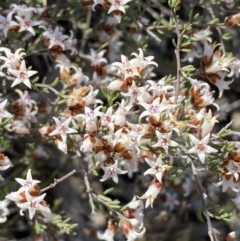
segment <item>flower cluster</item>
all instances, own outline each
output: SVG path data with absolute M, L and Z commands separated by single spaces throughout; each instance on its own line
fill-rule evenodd
M 6 198 L 10 200 L 15 202 L 16 204 L 20 209 L 20 214 L 23 215 L 23 211 L 28 210 L 30 219 L 32 219 L 36 212 L 36 211 L 40 211 L 43 216 L 48 220 L 46 221 L 51 221 L 52 219 L 52 215 L 51 211 L 46 202 L 44 198 L 46 194 L 47 193 L 40 195 L 40 186 L 39 188 L 38 184 L 40 181 L 32 179 L 31 170 L 30 168 L 27 173 L 27 175 L 26 180 L 20 178 L 16 178 L 16 180 L 21 186 L 18 191 L 14 192 L 9 193 L 11 194 L 6 195 Z
M 13 109 L 12 113 L 14 114 L 14 120 L 12 124 L 12 129 L 17 132 L 21 132 L 22 127 L 23 128 L 31 128 L 32 124 L 33 123 L 37 123 L 37 119 L 38 120 L 36 116 L 38 112 L 38 109 L 36 101 L 32 99 L 28 91 L 26 91 L 22 92 L 21 90 L 17 89 L 16 90 L 16 91 L 19 95 L 19 99 L 13 103 Z
M 216 43 L 211 44 L 213 39 L 209 36 L 213 33 L 208 29 L 193 32 L 192 35 L 196 42 L 194 42 L 190 45 L 188 47 L 191 51 L 188 52 L 182 60 L 182 61 L 186 61 L 193 62 L 194 58 L 201 58 L 203 67 L 201 71 L 202 76 L 207 77 L 211 83 L 215 85 L 219 90 L 219 97 L 221 97 L 224 90 L 229 89 L 229 85 L 234 81 L 224 81 L 227 76 L 231 77 L 234 73 L 238 71 L 239 68 L 233 66 L 238 66 L 238 63 L 232 55 L 227 55 L 221 50 L 215 49 L 221 45 Z M 203 43 L 203 50 L 202 48 L 199 43 Z M 231 71 L 228 75 L 228 73 L 231 68 Z
M 23 57 L 26 55 L 23 51 L 23 49 L 19 49 L 14 53 L 9 49 L 1 46 L 0 51 L 5 53 L 5 56 L 0 56 L 0 59 L 4 62 L 0 68 L 1 70 L 6 68 L 8 73 L 12 75 L 14 79 L 13 83 L 12 83 L 11 87 L 15 87 L 17 85 L 21 83 L 25 84 L 28 88 L 31 88 L 30 77 L 36 74 L 37 72 L 38 71 L 28 70 L 27 71 L 25 59 L 24 61 Z
M 6 17 L 0 15 L 0 29 L 3 30 L 4 36 L 7 37 L 8 31 L 14 31 L 19 32 L 28 31 L 33 35 L 35 35 L 35 31 L 34 31 L 33 27 L 40 24 L 40 22 L 38 21 L 32 20 L 32 12 L 36 13 L 36 9 L 32 7 L 27 7 L 27 6 L 23 4 L 23 5 L 12 4 L 11 6 L 12 10 L 8 13 Z M 12 20 L 15 18 L 16 21 Z
M 51 57 L 57 61 L 63 64 L 64 60 L 65 62 L 69 61 L 70 62 L 67 58 L 63 53 L 63 51 L 65 51 L 69 50 L 71 52 L 71 56 L 77 53 L 77 50 L 75 46 L 77 41 L 74 37 L 73 31 L 70 31 L 70 36 L 63 34 L 60 30 L 59 26 L 56 26 L 54 30 L 51 27 L 47 28 L 45 26 L 41 26 L 41 28 L 45 30 L 42 35 L 42 42 L 43 46 L 48 48 L 50 51 Z
M 144 227 L 143 220 L 144 215 L 143 214 L 143 208 L 144 210 L 143 204 L 141 200 L 137 200 L 135 196 L 132 201 L 125 206 L 126 211 L 124 211 L 122 219 L 120 221 L 120 225 L 119 225 L 124 234 L 125 234 L 128 241 L 133 241 L 143 236 L 146 230 Z M 115 223 L 114 223 L 110 220 L 109 220 L 107 228 L 104 233 L 102 233 L 98 232 L 97 235 L 98 239 L 102 240 L 111 241 L 113 240 L 114 236 L 117 231 L 118 228 Z

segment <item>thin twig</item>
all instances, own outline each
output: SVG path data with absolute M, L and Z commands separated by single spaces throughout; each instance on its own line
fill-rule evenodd
M 162 42 L 162 40 L 154 33 L 146 27 L 139 21 L 137 21 L 137 24 L 141 30 L 145 30 L 149 35 L 151 37 L 159 44 L 163 43 Z
M 175 26 L 177 37 L 177 45 L 175 51 L 176 60 L 177 66 L 177 79 L 176 84 L 175 97 L 174 102 L 176 105 L 178 97 L 178 92 L 180 87 L 181 77 L 181 62 L 180 55 L 181 47 L 182 37 L 184 33 L 184 29 L 181 33 L 180 31 L 177 18 L 175 9 L 173 7 L 172 12 L 172 14 L 175 22 Z
M 58 179 L 55 179 L 55 181 L 53 183 L 46 187 L 40 190 L 40 193 L 42 193 L 50 189 L 55 187 L 56 185 L 63 181 L 67 179 L 71 176 L 76 173 L 76 170 L 75 169 L 73 170 L 67 174 L 62 177 Z
M 143 14 L 147 11 L 146 10 L 148 7 L 150 3 L 150 0 L 146 0 L 145 4 L 143 8 L 143 10 L 140 16 L 139 17 L 140 22 L 141 20 L 141 18 L 145 15 Z
M 201 198 L 203 209 L 204 212 L 207 220 L 208 231 L 208 235 L 209 235 L 211 241 L 216 241 L 213 231 L 213 229 L 211 221 L 208 210 L 207 209 L 206 201 L 205 200 L 206 196 L 205 192 L 203 188 L 197 172 L 192 162 L 191 163 L 191 167 L 193 174 L 195 180 L 197 184 Z
M 221 44 L 222 49 L 223 53 L 226 53 L 225 47 L 222 36 L 223 36 L 223 34 L 221 30 L 221 28 L 216 26 L 216 29 L 218 33 Z M 210 6 L 207 8 L 212 18 L 213 19 L 217 18 L 216 17 L 215 14 L 211 5 L 211 4 L 210 2 Z
M 86 190 L 89 196 L 89 200 L 92 211 L 91 213 L 94 214 L 96 213 L 96 208 L 94 204 L 93 199 L 94 199 L 99 203 L 105 206 L 106 208 L 112 212 L 114 212 L 120 219 L 124 219 L 125 218 L 121 213 L 114 209 L 106 202 L 99 197 L 93 190 L 90 185 L 89 179 L 88 176 L 88 172 L 87 172 L 82 169 L 80 169 L 84 174 L 84 180 L 86 187 L 87 190 Z
M 35 84 L 35 86 L 43 88 L 46 88 L 50 90 L 57 95 L 59 95 L 59 91 L 58 91 L 49 85 L 45 84 Z
M 93 200 L 92 187 L 91 189 L 90 183 L 89 181 L 87 172 L 84 172 L 84 180 L 86 187 L 86 192 L 88 193 L 90 206 L 91 208 L 91 214 L 96 214 L 96 208 L 94 203 Z

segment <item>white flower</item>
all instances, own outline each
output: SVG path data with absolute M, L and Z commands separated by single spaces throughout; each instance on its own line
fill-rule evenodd
M 113 114 L 113 108 L 111 107 L 109 107 L 106 112 L 107 113 L 101 113 L 101 120 L 102 126 L 108 126 L 108 128 L 114 130 L 114 122 L 117 116 Z
M 12 69 L 16 69 L 20 68 L 20 60 L 24 57 L 22 56 L 26 55 L 23 51 L 25 50 L 21 48 L 20 48 L 15 51 L 15 53 L 12 53 L 10 49 L 4 47 L 0 47 L 0 51 L 3 51 L 5 53 L 6 57 L 4 56 L 0 56 L 0 60 L 1 59 L 6 62 L 1 66 L 1 69 L 5 68 Z
M 44 206 L 44 200 L 43 200 L 46 194 L 46 193 L 41 195 L 41 196 L 36 197 L 32 197 L 28 192 L 28 191 L 25 192 L 26 196 L 27 202 L 22 203 L 18 203 L 17 206 L 21 208 L 21 212 L 28 209 L 29 211 L 29 216 L 31 220 L 35 214 L 35 213 L 37 210 L 41 212 L 48 221 L 51 221 L 52 217 L 52 215 L 51 211 L 47 205 L 45 204 Z
M 189 134 L 189 136 L 194 146 L 187 152 L 192 153 L 197 153 L 201 162 L 204 164 L 205 162 L 205 154 L 208 153 L 216 153 L 217 151 L 217 150 L 207 145 L 209 141 L 210 135 L 210 133 L 203 138 L 204 139 L 199 140 L 195 137 L 193 135 Z
M 14 12 L 9 12 L 6 18 L 1 15 L 0 16 L 0 29 L 2 29 L 5 37 L 7 37 L 7 34 L 10 28 L 11 29 L 13 27 L 17 26 L 18 24 L 17 22 L 13 21 L 12 20 L 12 16 Z
M 64 47 L 65 45 L 65 50 L 69 50 L 71 51 L 71 55 L 76 54 L 78 52 L 75 46 L 77 42 L 77 39 L 74 38 L 74 35 L 72 30 L 70 30 L 70 37 L 67 39 L 63 41 Z
M 18 192 L 28 190 L 34 186 L 36 184 L 41 182 L 37 180 L 33 180 L 31 173 L 31 169 L 29 169 L 27 173 L 27 175 L 26 180 L 21 178 L 15 178 L 16 181 L 20 184 L 21 184 L 22 187 L 18 190 L 20 191 Z
M 172 132 L 166 133 L 161 133 L 158 131 L 156 131 L 157 136 L 158 138 L 158 142 L 152 146 L 155 147 L 160 147 L 164 149 L 167 154 L 168 154 L 169 145 L 170 147 L 174 147 L 178 146 L 178 143 L 174 141 L 173 141 L 170 139 L 172 135 Z
M 108 14 L 112 12 L 118 10 L 116 11 L 120 11 L 124 13 L 124 14 L 126 13 L 125 10 L 124 6 L 122 6 L 129 2 L 133 0 L 108 0 L 111 4 L 111 6 L 108 11 Z
M 7 104 L 8 100 L 6 98 L 4 101 L 0 103 L 0 123 L 2 119 L 5 118 L 12 118 L 13 117 L 12 114 L 11 114 L 8 112 L 4 110 Z
M 157 180 L 159 179 L 154 179 L 151 183 L 148 189 L 145 194 L 140 197 L 137 198 L 142 199 L 146 199 L 145 208 L 147 208 L 150 204 L 152 208 L 153 207 L 153 203 L 157 196 L 159 194 L 163 187 L 163 184 L 162 183 Z
M 8 69 L 9 72 L 16 77 L 17 77 L 12 84 L 11 87 L 13 87 L 21 83 L 25 84 L 28 88 L 31 88 L 31 84 L 29 78 L 30 77 L 33 75 L 34 75 L 38 72 L 36 71 L 27 70 L 26 67 L 26 65 L 24 59 L 21 63 L 20 70 L 14 69 Z
M 13 8 L 13 10 L 17 15 L 18 16 L 22 18 L 24 18 L 25 15 L 29 13 L 36 12 L 36 9 L 32 7 L 28 7 L 24 4 L 19 5 L 15 4 L 13 4 L 9 7 Z
M 212 42 L 212 38 L 210 37 L 209 36 L 213 33 L 210 31 L 210 27 L 208 27 L 208 28 L 204 30 L 200 30 L 193 33 L 193 37 L 197 39 L 199 41 L 207 41 L 211 43 Z
M 53 118 L 56 124 L 57 125 L 55 130 L 49 134 L 49 136 L 60 135 L 61 135 L 62 140 L 65 144 L 66 143 L 67 135 L 68 134 L 77 133 L 77 130 L 68 127 L 70 123 L 72 118 L 70 117 L 64 121 L 62 123 L 58 118 L 54 117 Z
M 88 107 L 86 105 L 85 110 L 85 114 L 79 114 L 74 117 L 77 118 L 82 118 L 84 119 L 86 123 L 90 121 L 96 121 L 97 117 L 98 116 L 99 116 L 103 113 L 98 111 L 103 107 L 101 106 L 96 107 L 94 110 L 92 110 Z
M 97 232 L 97 238 L 101 240 L 110 241 L 114 241 L 114 236 L 116 232 L 118 227 L 114 224 L 111 224 L 110 221 L 107 227 L 107 228 L 104 233 Z
M 137 58 L 134 59 L 135 64 L 137 68 L 141 75 L 142 70 L 143 70 L 149 65 L 156 65 L 154 66 L 158 67 L 158 64 L 156 62 L 152 61 L 154 58 L 154 56 L 152 56 L 144 57 L 143 50 L 140 48 L 138 48 L 139 52 L 139 54 L 135 53 L 130 54 L 133 55 Z
M 140 75 L 137 69 L 135 64 L 135 60 L 133 59 L 129 61 L 127 57 L 125 55 L 121 55 L 121 62 L 116 62 L 112 63 L 112 65 L 117 67 L 118 69 L 118 73 L 124 75 L 124 79 L 131 78 L 135 78 L 136 76 L 140 77 Z
M 92 63 L 93 66 L 97 66 L 103 64 L 101 63 L 106 63 L 104 64 L 108 63 L 107 59 L 103 57 L 106 51 L 107 50 L 102 50 L 97 53 L 94 49 L 90 48 L 90 52 L 91 56 L 88 56 L 88 58 Z
M 121 220 L 120 223 L 122 229 L 124 234 L 126 235 L 127 239 L 127 241 L 135 241 L 137 239 L 142 237 L 146 230 L 145 227 L 142 226 L 138 227 L 134 227 L 131 222 L 130 220 L 124 219 L 125 220 Z
M 146 91 L 147 86 L 142 87 L 138 87 L 135 82 L 136 81 L 133 81 L 131 86 L 128 88 L 128 92 L 126 93 L 121 92 L 122 95 L 130 98 L 129 101 L 128 105 L 132 104 L 134 101 L 143 95 L 143 96 L 147 94 L 148 95 L 149 95 Z M 151 96 L 147 96 L 150 100 L 151 102 Z
M 164 94 L 164 96 L 161 100 L 160 97 L 159 97 L 153 100 L 152 103 L 149 104 L 142 100 L 143 101 L 139 101 L 139 104 L 143 106 L 146 110 L 142 112 L 138 119 L 141 119 L 143 117 L 151 115 L 158 119 L 161 113 L 162 112 L 170 108 L 176 107 L 175 106 L 174 104 L 170 104 L 166 99 Z
M 150 168 L 144 172 L 144 175 L 151 174 L 151 175 L 155 175 L 159 182 L 162 183 L 162 179 L 164 175 L 165 172 L 167 171 L 168 167 L 167 165 L 162 165 L 162 160 L 159 155 L 156 161 L 156 162 L 151 160 L 147 158 L 145 159 L 147 163 L 148 163 L 151 168 Z
M 105 181 L 110 178 L 112 178 L 115 183 L 118 183 L 118 174 L 125 174 L 129 171 L 124 171 L 118 168 L 118 160 L 116 160 L 114 164 L 110 166 L 105 167 L 105 166 L 102 165 L 101 167 L 104 171 L 105 172 L 103 177 L 101 177 L 103 178 L 99 180 L 102 182 Z
M 34 32 L 33 26 L 39 25 L 41 23 L 38 21 L 31 20 L 31 14 L 32 13 L 28 12 L 22 17 L 16 16 L 16 18 L 19 22 L 20 23 L 20 27 L 19 32 L 26 31 L 28 31 L 34 35 L 35 35 L 35 30 Z
M 230 172 L 224 173 L 227 175 L 233 175 L 236 180 L 239 180 L 240 167 L 239 163 L 232 160 L 229 160 L 227 165 L 225 165 L 225 168 Z
M 58 25 L 54 30 L 54 31 L 47 32 L 47 36 L 50 40 L 50 45 L 48 47 L 49 49 L 55 46 L 61 46 L 63 50 L 65 50 L 65 46 L 63 42 L 65 40 L 70 37 L 67 35 L 63 35 L 61 31 L 60 32 Z
M 228 188 L 230 188 L 235 192 L 239 192 L 239 188 L 238 190 L 237 185 L 236 183 L 233 175 L 224 175 L 224 173 L 222 176 L 222 180 L 214 185 L 217 186 L 222 186 L 222 192 L 226 192 Z

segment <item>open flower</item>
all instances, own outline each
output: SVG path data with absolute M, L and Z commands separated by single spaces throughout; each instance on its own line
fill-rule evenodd
M 178 146 L 178 143 L 174 141 L 173 141 L 170 139 L 172 135 L 172 132 L 167 133 L 163 133 L 165 134 L 158 132 L 160 131 L 156 131 L 157 136 L 158 138 L 158 142 L 152 146 L 155 147 L 160 147 L 164 149 L 167 154 L 168 154 L 169 145 L 170 147 L 174 147 Z
M 26 180 L 21 178 L 15 178 L 16 181 L 20 184 L 21 184 L 22 187 L 18 190 L 20 191 L 23 191 L 28 190 L 34 186 L 36 184 L 41 182 L 37 180 L 33 180 L 31 173 L 31 169 L 29 169 L 27 173 L 27 175 Z
M 150 174 L 155 175 L 159 182 L 162 183 L 162 179 L 167 170 L 169 166 L 165 165 L 162 164 L 162 160 L 160 156 L 159 156 L 156 161 L 156 162 L 151 160 L 147 158 L 145 159 L 147 163 L 148 163 L 151 168 L 150 168 L 144 172 L 144 175 Z
M 116 160 L 114 164 L 106 167 L 105 166 L 101 166 L 104 171 L 105 172 L 103 177 L 101 177 L 103 178 L 99 180 L 102 182 L 108 180 L 106 179 L 112 178 L 115 183 L 118 183 L 118 174 L 125 174 L 129 171 L 124 171 L 118 168 L 118 160 Z
M 22 17 L 16 16 L 16 18 L 19 22 L 20 26 L 19 32 L 26 31 L 28 31 L 34 35 L 35 35 L 35 30 L 34 32 L 33 26 L 39 25 L 41 23 L 38 21 L 31 20 L 31 14 L 30 12 L 26 12 L 24 16 Z
M 18 25 L 18 23 L 12 20 L 12 16 L 14 12 L 9 12 L 6 18 L 1 15 L 0 16 L 0 29 L 2 29 L 5 37 L 7 37 L 7 34 L 9 30 L 10 29 Z
M 199 140 L 194 136 L 190 134 L 189 135 L 190 138 L 194 146 L 187 152 L 192 153 L 197 153 L 201 162 L 204 164 L 205 162 L 205 154 L 208 153 L 216 153 L 217 151 L 217 150 L 207 145 L 209 141 L 210 135 L 210 133 L 203 138 L 204 139 Z
M 21 83 L 25 84 L 28 88 L 31 88 L 31 84 L 29 78 L 37 73 L 37 71 L 35 71 L 27 70 L 26 65 L 24 59 L 21 63 L 20 68 L 20 70 L 14 69 L 8 69 L 9 72 L 16 77 L 17 77 L 12 84 L 11 87 L 13 87 Z
M 18 203 L 17 206 L 21 208 L 21 212 L 28 209 L 29 211 L 29 216 L 31 220 L 35 214 L 36 211 L 40 211 L 49 222 L 52 218 L 52 214 L 51 211 L 47 205 L 46 205 L 44 200 L 43 200 L 46 194 L 46 193 L 41 195 L 41 196 L 36 197 L 32 197 L 26 190 L 26 196 L 27 202 L 22 203 Z
M 77 133 L 77 130 L 68 127 L 70 123 L 72 118 L 70 117 L 64 121 L 62 123 L 58 118 L 54 117 L 53 118 L 56 124 L 57 125 L 55 130 L 49 134 L 49 136 L 60 135 L 62 139 L 63 142 L 66 143 L 67 135 L 67 134 L 76 133 Z

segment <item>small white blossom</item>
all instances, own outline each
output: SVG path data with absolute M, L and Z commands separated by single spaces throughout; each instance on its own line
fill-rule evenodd
M 31 88 L 31 84 L 29 78 L 37 73 L 37 71 L 35 71 L 27 70 L 26 65 L 24 59 L 21 63 L 20 70 L 14 69 L 8 69 L 9 72 L 16 77 L 17 77 L 12 84 L 11 87 L 13 87 L 21 83 L 25 84 L 28 88 Z
M 17 206 L 21 208 L 21 212 L 27 210 L 28 208 L 29 212 L 29 218 L 32 219 L 35 214 L 36 211 L 40 211 L 48 221 L 51 221 L 52 217 L 52 215 L 51 211 L 47 205 L 43 205 L 44 201 L 45 200 L 43 200 L 46 194 L 46 193 L 41 195 L 41 196 L 36 197 L 32 197 L 27 191 L 25 192 L 26 196 L 27 202 L 22 203 L 18 203 Z
M 53 118 L 56 124 L 57 125 L 55 130 L 49 134 L 49 136 L 60 135 L 61 135 L 62 140 L 65 144 L 66 143 L 67 135 L 68 134 L 77 133 L 77 130 L 68 127 L 71 122 L 72 118 L 73 117 L 70 117 L 64 121 L 62 123 L 58 118 L 54 117 Z
M 102 165 L 103 166 L 101 166 L 104 171 L 105 172 L 103 177 L 101 177 L 103 178 L 99 180 L 102 182 L 108 180 L 106 179 L 112 178 L 115 183 L 118 183 L 118 174 L 125 174 L 129 171 L 125 171 L 118 168 L 118 160 L 116 160 L 114 164 L 106 167 Z
M 200 160 L 204 165 L 205 161 L 205 155 L 208 153 L 216 153 L 217 151 L 217 150 L 207 145 L 209 141 L 210 135 L 210 133 L 203 138 L 204 139 L 199 140 L 194 136 L 190 134 L 189 135 L 190 139 L 194 146 L 187 152 L 191 153 L 195 153 L 198 154 Z

